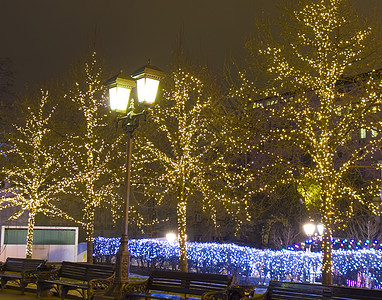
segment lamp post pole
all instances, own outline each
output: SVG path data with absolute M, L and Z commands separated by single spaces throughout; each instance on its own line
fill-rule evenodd
M 114 299 L 121 299 L 123 295 L 123 286 L 129 281 L 130 253 L 128 250 L 128 231 L 129 209 L 129 203 L 131 191 L 131 166 L 133 142 L 133 132 L 138 126 L 138 118 L 145 113 L 145 108 L 149 105 L 153 105 L 156 97 L 159 81 L 164 77 L 164 73 L 157 68 L 152 66 L 149 61 L 147 65 L 138 70 L 130 77 L 124 78 L 118 75 L 108 80 L 106 86 L 109 88 L 110 102 L 111 109 L 124 114 L 117 120 L 122 122 L 122 127 L 126 134 L 126 162 L 124 208 L 124 223 L 123 232 L 121 236 L 119 249 L 116 256 L 115 278 L 113 284 L 110 289 L 106 292 L 106 296 L 112 297 Z M 135 100 L 130 98 L 131 89 L 138 85 L 138 107 Z
M 133 131 L 129 130 L 130 131 L 126 130 L 126 135 L 127 139 L 126 144 L 126 154 L 127 152 L 126 161 L 125 188 L 124 211 L 124 222 L 123 233 L 120 240 L 120 246 L 117 255 L 115 280 L 119 285 L 128 281 L 129 273 L 130 252 L 128 250 L 128 224 L 129 216 L 128 218 L 129 210 L 130 191 L 131 169 L 131 162 L 133 141 L 132 136 Z

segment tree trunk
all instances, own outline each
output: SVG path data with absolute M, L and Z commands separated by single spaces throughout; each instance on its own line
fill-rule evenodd
M 93 264 L 93 240 L 87 240 L 87 263 L 92 264 Z
M 323 236 L 322 255 L 322 284 L 327 285 L 331 285 L 333 284 L 332 273 L 332 255 L 331 228 L 326 226 L 325 231 L 325 232 Z
M 87 230 L 87 236 L 86 240 L 87 244 L 87 263 L 92 264 L 93 264 L 93 240 L 94 230 L 93 223 L 94 225 L 93 221 L 90 225 L 88 223 Z
M 86 234 L 87 252 L 87 263 L 93 264 L 93 248 L 94 228 L 94 210 L 88 208 L 88 211 L 86 213 L 86 222 L 87 220 L 86 229 Z
M 180 258 L 179 256 L 180 264 L 180 271 L 184 272 L 188 272 L 187 254 L 186 243 L 186 226 L 187 222 L 186 217 L 186 202 L 184 201 L 179 202 L 177 207 L 178 223 L 178 230 L 179 248 Z
M 28 224 L 27 234 L 26 249 L 26 258 L 32 258 L 33 236 L 34 232 L 35 220 L 36 215 L 35 212 L 29 211 Z
M 327 285 L 333 285 L 332 272 L 332 240 L 331 242 L 332 235 L 332 229 L 333 207 L 333 197 L 332 199 L 333 191 L 329 188 L 333 185 L 324 185 L 322 190 L 324 190 L 323 199 L 322 215 L 322 219 L 325 231 L 323 235 L 322 254 L 322 284 Z M 325 181 L 330 183 L 330 177 Z

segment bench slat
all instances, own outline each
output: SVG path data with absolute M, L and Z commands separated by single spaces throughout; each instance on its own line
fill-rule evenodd
M 142 297 L 153 298 L 152 295 L 160 295 L 164 293 L 171 293 L 158 297 L 161 298 L 175 298 L 182 294 L 183 299 L 186 294 L 188 299 L 190 295 L 201 296 L 208 292 L 223 292 L 229 287 L 232 281 L 232 277 L 227 275 L 209 274 L 203 274 L 186 272 L 170 271 L 163 271 L 155 270 L 157 271 L 152 271 L 147 282 L 147 289 L 151 292 L 141 295 L 126 293 L 125 298 L 134 297 Z M 170 295 L 174 293 L 178 295 Z
M 57 274 L 59 278 L 53 279 L 46 279 L 40 278 L 37 283 L 37 296 L 39 296 L 42 290 L 46 289 L 46 288 L 50 289 L 52 285 L 56 285 L 56 286 L 61 288 L 62 297 L 66 297 L 65 296 L 69 290 L 75 290 L 79 291 L 82 297 L 86 297 L 86 293 L 81 292 L 86 290 L 94 295 L 94 291 L 90 289 L 91 285 L 90 281 L 96 279 L 103 280 L 105 283 L 111 281 L 110 277 L 114 275 L 114 270 L 113 266 L 82 263 L 64 261 L 59 269 Z
M 382 290 L 377 290 L 357 288 L 333 286 L 329 286 L 317 284 L 302 283 L 294 282 L 270 281 L 265 300 L 266 299 L 273 300 L 280 300 L 282 299 L 287 300 L 291 299 L 304 300 L 329 299 L 342 300 L 382 300 Z
M 21 289 L 21 293 L 23 294 L 26 286 L 34 280 L 31 272 L 35 271 L 39 265 L 45 264 L 45 260 L 38 259 L 34 259 L 12 258 L 8 257 L 3 265 L 1 265 L 1 269 L 2 273 L 0 274 L 1 282 L 1 288 L 3 289 L 6 285 L 8 281 L 14 281 L 18 283 Z
M 371 289 L 359 288 L 343 287 L 333 286 L 332 289 L 332 299 L 341 300 L 353 299 L 358 300 L 378 300 L 382 299 L 382 290 Z

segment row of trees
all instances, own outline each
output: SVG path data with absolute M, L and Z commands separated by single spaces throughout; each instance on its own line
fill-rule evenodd
M 241 100 L 244 106 L 251 98 L 255 104 L 258 98 L 268 100 L 258 102 L 258 109 L 261 116 L 258 126 L 253 129 L 252 139 L 232 133 L 234 145 L 238 143 L 246 145 L 248 151 L 255 151 L 261 157 L 267 157 L 261 166 L 261 173 L 269 174 L 278 164 L 283 171 L 277 178 L 278 183 L 295 185 L 300 193 L 312 215 L 317 214 L 325 228 L 323 247 L 323 283 L 331 284 L 331 239 L 333 230 L 337 231 L 344 228 L 358 206 L 367 206 L 371 212 L 378 213 L 378 207 L 372 202 L 373 196 L 369 192 L 377 193 L 379 189 L 377 185 L 357 185 L 354 175 L 358 167 L 367 161 L 377 167 L 372 155 L 380 148 L 382 139 L 380 114 L 381 104 L 381 80 L 380 71 L 373 70 L 380 61 L 380 43 L 376 32 L 362 21 L 351 8 L 351 1 L 341 0 L 319 0 L 317 1 L 301 1 L 298 8 L 287 11 L 284 20 L 282 33 L 277 39 L 253 40 L 248 43 L 253 58 L 252 62 L 258 62 L 255 70 L 265 70 L 266 81 L 253 80 L 248 73 L 240 73 L 240 84 L 231 91 L 234 97 Z M 369 132 L 366 142 L 359 142 L 360 131 Z M 264 184 L 260 184 L 256 192 L 264 189 Z M 260 130 L 267 126 L 267 130 Z
M 248 41 L 247 46 L 250 51 L 250 63 L 247 69 L 238 73 L 238 80 L 233 82 L 228 98 L 206 92 L 206 85 L 211 86 L 211 82 L 204 80 L 200 82 L 182 71 L 172 75 L 173 83 L 162 104 L 155 108 L 149 120 L 156 124 L 154 136 L 142 135 L 137 158 L 137 174 L 151 196 L 162 201 L 171 195 L 176 198 L 181 261 L 185 264 L 186 203 L 202 198 L 204 210 L 210 210 L 211 218 L 216 218 L 217 210 L 226 209 L 238 225 L 250 224 L 252 218 L 259 216 L 259 200 L 264 193 L 269 203 L 277 203 L 277 199 L 287 200 L 284 193 L 294 199 L 301 198 L 311 218 L 323 222 L 325 229 L 323 247 L 323 283 L 331 284 L 331 239 L 334 231 L 339 235 L 349 224 L 352 229 L 356 222 L 349 221 L 356 214 L 366 210 L 370 215 L 379 213 L 380 203 L 374 201 L 379 192 L 379 179 L 369 182 L 360 175 L 360 167 L 379 168 L 376 161 L 382 141 L 380 116 L 381 102 L 381 78 L 379 70 L 375 70 L 380 60 L 380 44 L 377 34 L 352 10 L 351 1 L 341 0 L 300 1 L 298 7 L 285 10 L 280 36 L 275 38 L 263 31 L 256 39 Z M 286 217 L 268 215 L 267 225 L 272 228 L 272 221 L 288 225 Z M 361 132 L 367 133 L 367 138 L 360 137 Z M 266 240 L 268 228 L 264 226 Z M 240 165 L 243 156 L 247 160 Z
M 10 128 L 4 127 L 1 161 L 1 170 L 3 178 L 12 184 L 3 189 L 1 196 L 2 208 L 17 207 L 17 212 L 11 216 L 10 220 L 16 220 L 25 213 L 28 214 L 27 257 L 31 257 L 32 253 L 33 231 L 38 213 L 51 217 L 60 217 L 83 225 L 86 231 L 88 246 L 88 259 L 92 261 L 92 242 L 94 231 L 94 217 L 96 209 L 106 206 L 114 215 L 118 208 L 118 188 L 112 163 L 118 159 L 117 143 L 113 143 L 113 132 L 108 121 L 109 115 L 103 96 L 102 71 L 94 52 L 91 58 L 73 67 L 69 74 L 71 81 L 60 86 L 55 86 L 49 90 L 43 89 L 37 93 L 14 102 L 14 106 L 9 110 L 3 110 L 2 118 L 5 124 L 11 124 Z
M 285 207 L 303 214 L 306 208 L 311 218 L 322 221 L 325 227 L 323 254 L 323 283 L 331 283 L 331 238 L 333 231 L 343 230 L 352 216 L 362 208 L 371 213 L 378 213 L 378 206 L 372 200 L 379 187 L 372 183 L 365 184 L 357 174 L 359 163 L 371 162 L 373 153 L 380 149 L 382 136 L 380 116 L 382 83 L 380 73 L 374 70 L 372 64 L 379 61 L 379 45 L 371 27 L 365 26 L 351 9 L 347 0 L 300 1 L 298 7 L 286 11 L 280 34 L 276 39 L 266 32 L 258 33 L 259 40 L 250 40 L 247 44 L 250 54 L 250 62 L 245 70 L 240 72 L 233 82 L 228 96 L 205 68 L 178 67 L 167 77 L 160 103 L 149 112 L 143 124 L 136 132 L 133 165 L 133 182 L 136 189 L 140 189 L 159 206 L 176 211 L 180 247 L 181 269 L 187 270 L 186 241 L 188 207 L 198 202 L 211 218 L 215 227 L 220 226 L 218 215 L 227 213 L 238 228 L 246 229 L 263 217 L 263 236 L 266 244 L 273 224 L 277 223 L 291 229 L 291 220 L 282 215 L 275 215 L 270 207 Z M 21 208 L 12 218 L 17 218 L 25 211 L 29 211 L 27 255 L 31 255 L 33 229 L 37 213 L 63 217 L 81 223 L 87 231 L 88 258 L 92 257 L 90 244 L 94 235 L 95 210 L 99 207 L 107 208 L 116 216 L 119 209 L 119 188 L 122 183 L 124 149 L 120 147 L 118 132 L 110 128 L 112 117 L 107 111 L 101 77 L 101 70 L 94 55 L 85 65 L 82 80 L 74 80 L 63 96 L 57 97 L 43 90 L 36 104 L 28 106 L 25 117 L 8 132 L 2 172 L 13 183 L 2 197 L 3 207 L 16 206 Z M 79 218 L 70 213 L 74 199 L 83 212 Z M 358 133 L 362 130 L 369 133 L 367 142 L 358 142 Z M 138 206 L 131 209 L 136 215 L 133 220 L 143 225 Z M 305 206 L 298 205 L 299 197 Z

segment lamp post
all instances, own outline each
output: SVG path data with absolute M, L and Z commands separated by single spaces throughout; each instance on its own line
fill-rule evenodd
M 310 239 L 314 233 L 315 229 L 315 225 L 312 223 L 308 223 L 303 226 L 305 233 L 309 238 Z M 309 249 L 308 247 L 307 252 L 310 252 L 311 250 L 311 242 L 309 245 Z
M 318 250 L 320 250 L 320 244 L 319 240 L 321 239 L 324 232 L 324 226 L 320 223 L 316 224 L 312 222 L 308 222 L 303 226 L 305 233 L 311 240 L 310 244 L 309 242 L 309 246 L 306 250 L 309 254 L 312 250 L 314 251 L 315 246 L 317 245 Z M 309 276 L 310 282 L 314 284 L 317 273 L 316 275 L 315 269 L 313 269 L 313 274 L 312 278 L 309 273 Z M 313 243 L 313 249 L 312 248 L 311 250 L 312 245 Z
M 312 239 L 312 243 L 311 243 L 310 242 L 309 247 L 307 250 L 309 253 L 311 250 L 311 246 L 316 240 L 321 238 L 324 232 L 324 226 L 320 223 L 317 224 L 317 225 L 311 222 L 310 222 L 308 223 L 307 223 L 303 226 L 305 233 L 309 238 L 310 239 Z M 317 243 L 318 245 L 320 244 L 318 243 Z
M 118 299 L 122 297 L 122 289 L 124 284 L 128 282 L 130 254 L 128 250 L 128 219 L 130 192 L 131 163 L 133 140 L 132 136 L 134 131 L 138 126 L 138 118 L 144 114 L 146 107 L 154 105 L 160 80 L 164 77 L 164 73 L 157 68 L 151 65 L 149 60 L 148 64 L 136 71 L 130 76 L 122 76 L 119 74 L 108 80 L 105 85 L 109 88 L 110 106 L 111 110 L 121 114 L 117 119 L 122 123 L 122 127 L 126 134 L 126 165 L 125 184 L 124 219 L 124 230 L 121 237 L 119 249 L 116 256 L 116 266 L 114 282 L 112 288 L 108 291 L 107 295 Z M 131 90 L 137 86 L 137 99 L 130 98 Z

